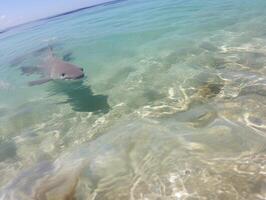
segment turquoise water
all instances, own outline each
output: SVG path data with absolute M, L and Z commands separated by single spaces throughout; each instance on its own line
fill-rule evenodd
M 69 199 L 126 200 L 142 199 L 235 200 L 259 200 L 266 199 L 266 20 L 266 1 L 262 0 L 215 0 L 209 1 L 155 0 L 151 1 L 129 0 L 83 10 L 74 13 L 27 24 L 0 34 L 0 187 L 0 199 L 10 200 L 49 199 L 64 200 Z M 27 82 L 38 79 L 37 75 L 22 75 L 20 68 L 26 66 L 36 66 L 45 55 L 44 48 L 52 46 L 54 55 L 83 68 L 86 76 L 82 81 L 54 81 L 41 85 L 30 87 Z

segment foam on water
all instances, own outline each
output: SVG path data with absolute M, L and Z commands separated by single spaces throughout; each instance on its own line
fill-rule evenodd
M 266 87 L 266 29 L 264 25 L 266 2 L 262 0 L 189 1 L 161 0 L 148 1 L 130 0 L 93 8 L 28 24 L 0 34 L 0 187 L 0 199 L 20 200 L 39 199 L 99 199 L 103 200 L 136 199 L 160 199 L 259 200 L 266 199 Z M 30 88 L 26 83 L 39 77 L 35 76 L 22 76 L 20 67 L 37 65 L 48 45 L 52 47 L 55 55 L 67 61 L 83 67 L 86 77 L 82 82 L 53 82 Z

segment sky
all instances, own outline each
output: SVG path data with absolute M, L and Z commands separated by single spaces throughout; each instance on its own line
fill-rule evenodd
M 84 7 L 98 4 L 110 1 L 112 0 L 0 0 L 0 30 L 13 26 L 27 22 L 46 17 L 54 15 Z

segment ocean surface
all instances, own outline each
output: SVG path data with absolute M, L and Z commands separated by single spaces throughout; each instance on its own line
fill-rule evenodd
M 266 200 L 266 0 L 129 0 L 115 2 L 23 25 L 9 30 L 0 34 L 0 193 L 0 200 L 260 200 Z M 22 67 L 37 66 L 46 57 L 48 47 L 52 49 L 54 56 L 84 68 L 85 78 L 81 80 L 70 81 L 56 80 L 41 85 L 29 86 L 27 82 L 39 79 L 39 74 L 26 75 L 21 72 Z

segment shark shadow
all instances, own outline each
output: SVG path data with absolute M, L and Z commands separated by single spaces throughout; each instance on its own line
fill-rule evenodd
M 57 104 L 70 104 L 73 110 L 80 112 L 106 113 L 109 112 L 110 107 L 108 103 L 108 96 L 106 95 L 94 95 L 90 87 L 85 85 L 84 85 L 82 81 L 71 81 L 67 82 L 63 81 L 56 81 L 50 86 L 52 86 L 49 90 L 50 96 L 61 95 L 65 96 L 66 97 L 66 101 L 60 102 Z

